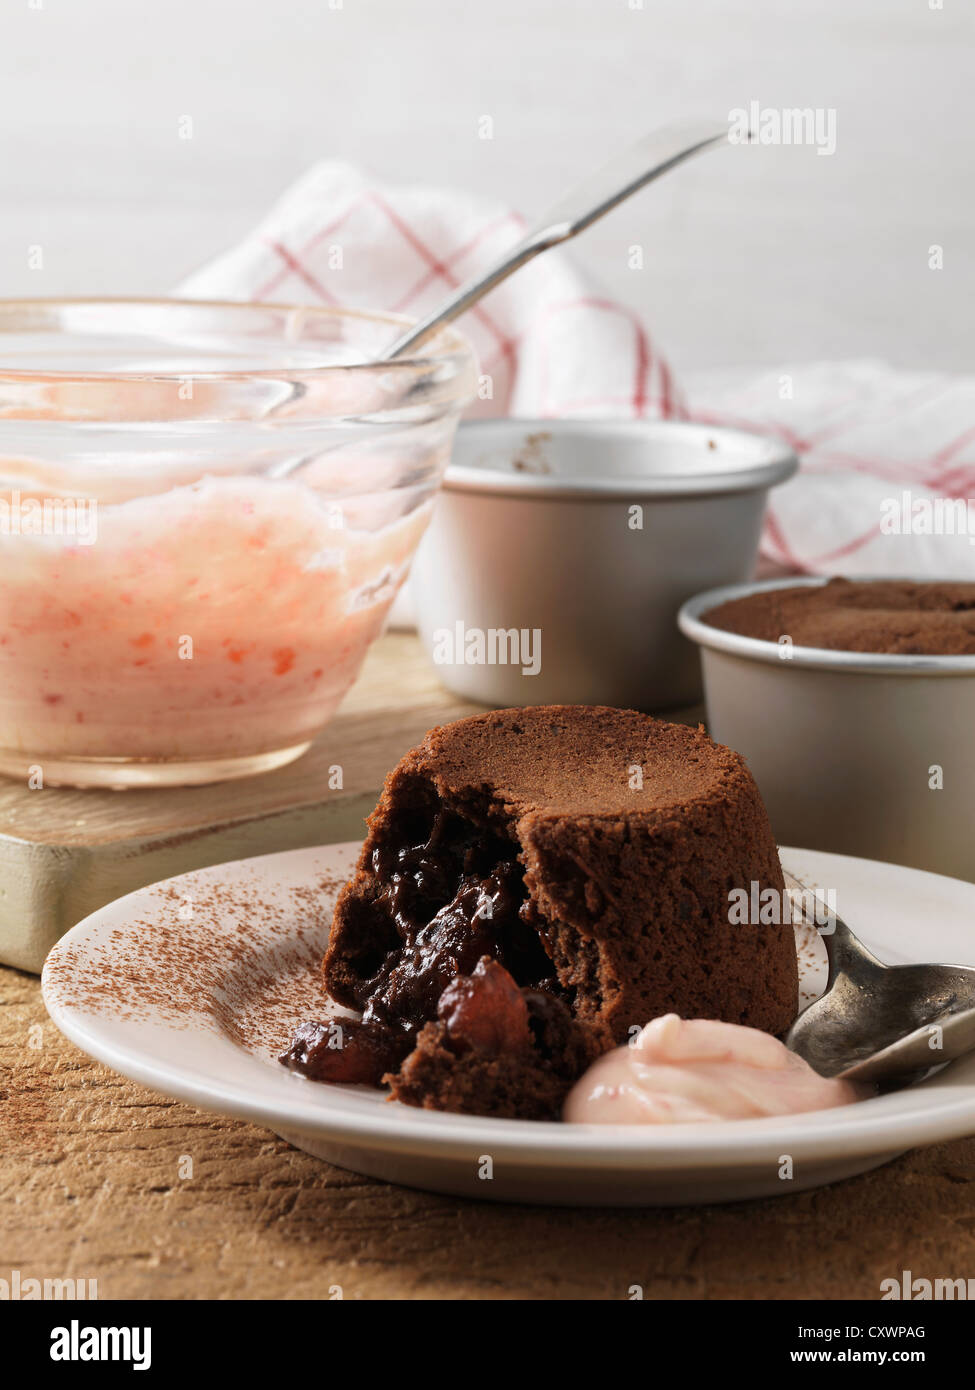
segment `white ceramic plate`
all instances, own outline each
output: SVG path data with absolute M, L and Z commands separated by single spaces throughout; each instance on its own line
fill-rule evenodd
M 143 889 L 102 908 L 72 929 L 50 953 L 43 977 L 45 1003 L 57 1026 L 86 1052 L 133 1080 L 198 1107 L 259 1122 L 316 1156 L 378 1178 L 467 1197 L 563 1204 L 632 1205 L 716 1201 L 783 1194 L 833 1181 L 879 1165 L 911 1147 L 975 1133 L 975 1055 L 955 1063 L 910 1089 L 842 1108 L 794 1117 L 666 1127 L 576 1126 L 434 1113 L 386 1102 L 378 1091 L 313 1083 L 286 1071 L 275 1059 L 296 1023 L 326 1014 L 316 978 L 334 897 L 354 862 L 359 845 L 347 844 L 278 854 L 208 868 Z M 782 861 L 800 880 L 836 890 L 836 908 L 880 957 L 891 962 L 938 960 L 975 965 L 975 885 L 896 866 L 823 853 L 783 848 Z M 823 987 L 825 954 L 821 939 L 808 931 L 798 950 L 806 998 Z

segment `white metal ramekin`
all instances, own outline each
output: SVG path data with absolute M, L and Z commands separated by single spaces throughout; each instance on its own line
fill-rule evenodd
M 703 616 L 725 601 L 763 590 L 825 583 L 816 578 L 782 580 L 714 589 L 683 604 L 679 617 L 680 630 L 700 646 L 711 737 L 742 752 L 761 790 L 776 836 L 781 842 L 899 863 L 975 881 L 975 656 L 934 656 L 856 653 L 776 643 L 740 636 L 709 625 Z
M 767 491 L 796 471 L 797 459 L 783 444 L 736 431 L 672 422 L 500 419 L 462 424 L 430 528 L 413 563 L 413 593 L 421 638 L 446 686 L 467 698 L 497 705 L 596 703 L 651 709 L 670 708 L 700 699 L 700 678 L 695 652 L 675 628 L 680 603 L 708 585 L 745 580 L 753 574 Z

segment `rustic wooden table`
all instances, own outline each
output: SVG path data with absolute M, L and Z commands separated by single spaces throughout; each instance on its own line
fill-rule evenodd
M 406 1190 L 324 1165 L 252 1125 L 216 1118 L 153 1094 L 94 1063 L 60 1036 L 45 1014 L 36 977 L 0 968 L 0 1277 L 96 1279 L 100 1298 L 327 1298 L 338 1287 L 345 1298 L 625 1298 L 632 1284 L 657 1298 L 877 1299 L 881 1280 L 907 1269 L 928 1278 L 975 1276 L 975 1138 L 916 1152 L 872 1173 L 825 1190 L 732 1206 L 637 1211 L 505 1207 Z M 417 662 L 409 638 L 385 638 L 359 688 L 329 737 L 358 747 L 347 812 L 360 813 L 381 773 L 426 727 L 461 711 Z M 327 744 L 294 768 L 234 790 L 217 789 L 204 817 L 199 796 L 163 795 L 157 812 L 171 818 L 162 837 L 172 849 L 186 807 L 197 825 L 225 824 L 250 853 L 259 852 L 263 797 L 273 814 L 301 800 L 300 837 L 322 819 L 314 769 L 330 761 Z M 88 829 L 96 846 L 117 843 L 110 810 L 124 803 L 134 837 L 159 840 L 150 794 L 64 794 L 56 808 L 61 839 Z M 42 805 L 8 788 L 5 810 L 40 816 Z M 109 882 L 127 856 L 116 847 L 106 857 Z M 397 715 L 406 683 L 413 693 L 410 713 Z M 38 844 L 51 823 L 38 818 L 33 833 Z
M 820 1191 L 736 1205 L 658 1210 L 590 1210 L 503 1206 L 424 1194 L 343 1172 L 295 1150 L 268 1132 L 163 1099 L 92 1062 L 59 1035 L 44 1011 L 36 978 L 0 969 L 0 1276 L 96 1278 L 100 1298 L 325 1298 L 339 1285 L 345 1298 L 526 1299 L 565 1298 L 623 1299 L 632 1284 L 641 1284 L 647 1298 L 877 1299 L 880 1281 L 907 1269 L 928 1278 L 975 1276 L 975 1138 L 916 1152 L 874 1172 Z

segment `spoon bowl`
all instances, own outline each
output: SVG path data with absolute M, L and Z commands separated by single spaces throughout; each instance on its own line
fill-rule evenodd
M 975 968 L 939 963 L 889 966 L 877 960 L 840 918 L 832 914 L 823 933 L 829 959 L 829 974 L 826 992 L 800 1015 L 785 1038 L 786 1045 L 803 1058 L 821 1075 L 854 1081 L 904 1083 L 975 1048 Z M 786 885 L 796 902 L 807 902 L 810 890 L 786 873 Z

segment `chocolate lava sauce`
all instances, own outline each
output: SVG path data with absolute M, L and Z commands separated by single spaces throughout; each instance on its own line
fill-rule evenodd
M 553 1012 L 565 1013 L 551 963 L 529 918 L 523 871 L 512 842 L 484 831 L 460 816 L 441 807 L 425 841 L 400 847 L 382 846 L 373 850 L 372 869 L 382 888 L 376 901 L 388 914 L 399 941 L 357 993 L 362 1018 L 301 1024 L 281 1062 L 315 1080 L 379 1084 L 384 1073 L 397 1068 L 424 1024 L 436 1017 L 444 991 L 459 977 L 471 977 L 483 956 L 497 962 L 525 992 L 533 1034 L 537 1041 L 553 1030 Z M 471 1037 L 491 1031 L 477 1022 L 478 999 L 483 999 L 483 1014 L 490 1008 L 486 989 L 474 990 L 463 1015 Z

